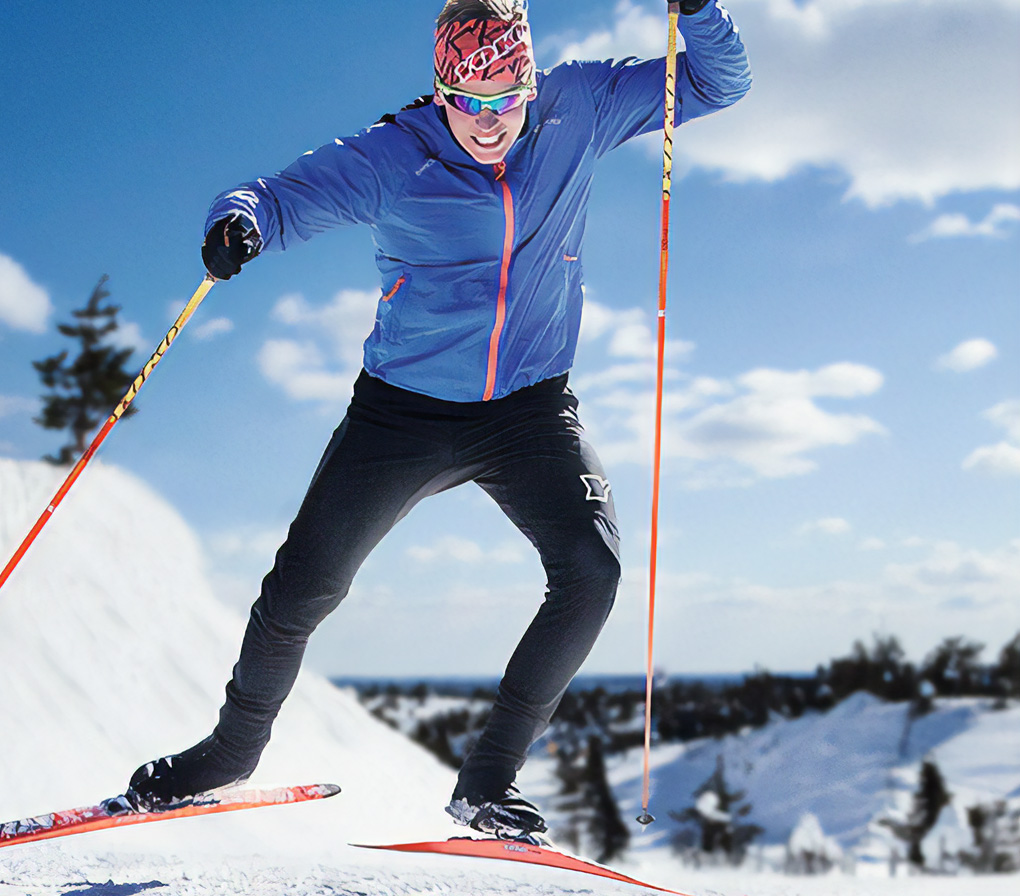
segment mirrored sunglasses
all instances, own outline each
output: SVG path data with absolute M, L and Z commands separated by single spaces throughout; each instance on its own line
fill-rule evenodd
M 436 86 L 447 102 L 459 111 L 472 116 L 476 116 L 486 109 L 497 115 L 502 115 L 524 104 L 532 90 L 532 86 L 524 86 L 493 96 L 486 96 L 455 89 L 437 79 Z

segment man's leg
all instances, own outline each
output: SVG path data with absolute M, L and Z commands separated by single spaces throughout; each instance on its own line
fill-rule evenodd
M 611 491 L 595 452 L 581 438 L 582 431 L 576 416 L 576 399 L 568 392 L 540 392 L 509 414 L 497 456 L 489 460 L 489 472 L 476 480 L 538 549 L 548 578 L 546 597 L 508 663 L 490 718 L 479 740 L 461 770 L 453 800 L 464 799 L 473 806 L 500 797 L 512 783 L 532 743 L 545 729 L 568 684 L 590 651 L 612 607 L 620 577 L 619 540 Z
M 347 594 L 355 572 L 382 537 L 420 498 L 456 484 L 441 428 L 409 420 L 394 410 L 392 398 L 375 380 L 364 385 L 361 379 L 351 406 L 328 446 L 273 567 L 263 581 L 260 597 L 253 605 L 241 650 L 212 736 L 184 753 L 141 767 L 131 781 L 133 791 L 158 803 L 217 787 L 250 775 L 269 739 L 273 721 L 295 681 L 310 634 Z

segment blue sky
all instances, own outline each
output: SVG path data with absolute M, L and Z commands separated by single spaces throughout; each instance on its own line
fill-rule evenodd
M 809 668 L 880 632 L 898 635 L 915 661 L 946 636 L 961 634 L 987 644 L 990 659 L 1020 627 L 1020 83 L 1020 2 L 1013 0 L 816 0 L 734 0 L 727 4 L 749 48 L 756 85 L 729 111 L 678 129 L 674 188 L 656 656 L 669 673 Z M 32 424 L 41 388 L 30 363 L 62 348 L 56 329 L 105 273 L 140 367 L 203 276 L 198 252 L 207 205 L 220 190 L 283 167 L 305 150 L 355 131 L 430 89 L 432 1 L 313 3 L 5 3 L 0 19 L 0 455 L 34 459 L 58 447 L 58 436 Z M 140 414 L 115 428 L 101 458 L 139 474 L 178 508 L 208 546 L 210 570 L 226 602 L 243 609 L 253 598 L 323 447 L 344 412 L 379 293 L 369 234 L 353 228 L 333 232 L 284 254 L 266 255 L 215 288 L 140 395 Z M 348 600 L 312 639 L 309 664 L 334 674 L 497 674 L 542 596 L 544 575 L 530 547 L 478 488 L 464 487 L 420 504 L 368 560 Z M 573 382 L 590 437 L 609 470 L 624 538 L 625 576 L 616 610 L 585 671 L 641 671 L 644 651 L 661 138 L 623 146 L 603 161 L 592 200 L 585 250 L 586 314 Z M 531 17 L 539 63 L 663 53 L 665 15 L 658 0 L 532 0 Z

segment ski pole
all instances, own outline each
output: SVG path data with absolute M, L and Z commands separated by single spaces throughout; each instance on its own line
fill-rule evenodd
M 114 426 L 126 411 L 151 373 L 216 281 L 212 276 L 207 274 L 171 328 L 132 383 L 129 389 L 78 461 L 3 570 L 0 574 L 0 588 L 6 582 L 22 558 Z
M 653 488 L 651 522 L 650 570 L 645 713 L 642 803 L 642 814 L 636 818 L 639 823 L 647 825 L 655 820 L 649 813 L 650 791 L 650 760 L 653 666 L 653 647 L 657 552 L 657 535 L 660 475 L 667 280 L 669 241 L 669 218 L 672 166 L 676 68 L 676 36 L 679 8 L 679 2 L 670 2 L 668 9 L 668 41 L 666 61 L 663 170 L 661 214 L 661 240 L 659 273 L 656 400 L 653 467 Z

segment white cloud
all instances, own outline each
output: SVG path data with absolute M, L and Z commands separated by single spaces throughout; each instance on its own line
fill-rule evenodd
M 798 534 L 807 535 L 812 534 L 817 532 L 828 535 L 840 535 L 849 533 L 852 528 L 851 524 L 845 519 L 838 517 L 826 517 L 806 523 L 799 527 Z
M 271 312 L 272 319 L 303 334 L 303 339 L 272 339 L 265 342 L 257 356 L 259 368 L 268 381 L 282 388 L 286 394 L 297 400 L 323 402 L 330 407 L 350 399 L 352 385 L 362 365 L 362 348 L 364 340 L 372 328 L 378 296 L 375 292 L 342 289 L 324 306 L 311 305 L 302 295 L 292 294 L 281 297 Z
M 225 317 L 216 317 L 205 322 L 195 327 L 192 334 L 196 338 L 204 341 L 232 331 L 234 327 L 233 321 Z
M 976 338 L 962 342 L 949 352 L 939 357 L 936 362 L 936 368 L 958 372 L 968 372 L 986 365 L 996 358 L 998 354 L 996 346 L 988 340 L 983 338 Z
M 39 405 L 38 401 L 18 396 L 10 396 L 0 395 L 0 418 L 17 414 L 34 412 L 38 409 Z
M 818 402 L 823 399 L 857 399 L 874 394 L 884 384 L 881 372 L 858 363 L 840 362 L 812 370 L 753 369 L 728 381 L 710 377 L 692 377 L 671 366 L 665 370 L 669 387 L 665 395 L 663 423 L 663 457 L 681 460 L 688 487 L 746 486 L 761 478 L 774 478 L 807 474 L 818 466 L 810 455 L 823 447 L 853 444 L 867 435 L 885 433 L 883 426 L 865 415 L 832 413 Z M 572 382 L 601 411 L 596 421 L 589 417 L 588 424 L 596 427 L 600 455 L 607 464 L 650 462 L 654 429 L 654 366 L 647 362 L 612 364 L 595 370 L 586 362 Z M 642 312 L 633 309 L 613 312 L 596 305 L 595 321 L 586 332 L 586 358 L 603 358 L 611 354 L 608 348 L 599 354 L 599 347 L 612 344 L 613 321 L 629 322 Z
M 953 192 L 1020 188 L 1020 69 L 1020 2 L 1011 0 L 855 0 L 732 0 L 730 7 L 749 52 L 755 83 L 747 97 L 733 108 L 681 129 L 676 144 L 680 160 L 742 180 L 777 181 L 807 166 L 838 170 L 849 179 L 848 195 L 875 207 L 908 198 L 930 203 Z M 664 38 L 661 4 L 620 0 L 610 25 L 573 42 L 559 41 L 561 59 L 662 55 Z M 651 137 L 647 143 L 657 158 L 661 152 L 661 138 Z
M 454 560 L 461 563 L 479 564 L 484 563 L 517 564 L 524 560 L 526 554 L 517 544 L 503 543 L 487 551 L 476 541 L 453 535 L 447 535 L 438 539 L 430 545 L 417 545 L 407 548 L 407 555 L 413 559 L 426 564 L 448 560 Z
M 255 358 L 263 375 L 270 383 L 278 386 L 290 397 L 300 401 L 320 401 L 331 403 L 346 402 L 350 397 L 354 377 L 330 370 L 319 348 L 311 341 L 299 342 L 287 339 L 266 340 Z
M 135 351 L 145 352 L 147 358 L 155 348 L 156 344 L 145 339 L 142 334 L 140 326 L 135 322 L 120 320 L 116 329 L 109 334 L 109 343 L 113 346 L 121 348 L 129 348 Z
M 954 542 L 944 541 L 936 543 L 926 557 L 916 563 L 902 564 L 888 564 L 883 577 L 889 585 L 903 596 L 915 598 L 936 597 L 949 602 L 964 597 L 977 605 L 992 601 L 1006 600 L 1013 602 L 1020 588 L 1020 540 L 1014 540 L 1002 548 L 989 552 L 965 548 Z
M 867 537 L 862 540 L 858 546 L 859 549 L 863 551 L 877 551 L 886 549 L 887 545 L 882 539 L 875 537 Z
M 993 475 L 1009 475 L 1020 476 L 1020 448 L 1007 442 L 1000 442 L 993 445 L 983 446 L 976 449 L 964 460 L 962 465 L 965 470 L 973 470 Z
M 820 406 L 818 399 L 858 399 L 875 393 L 884 384 L 880 371 L 847 361 L 812 370 L 755 369 L 729 380 L 681 373 L 674 360 L 690 356 L 694 344 L 679 342 L 668 359 L 665 374 L 668 385 L 663 406 L 663 458 L 677 458 L 686 469 L 685 484 L 692 488 L 746 486 L 761 478 L 775 478 L 807 474 L 818 466 L 809 455 L 823 447 L 854 444 L 866 435 L 885 433 L 884 427 L 867 416 L 834 413 Z M 587 418 L 604 463 L 650 463 L 654 431 L 655 377 L 653 358 L 640 359 L 655 342 L 649 326 L 640 327 L 651 315 L 640 309 L 613 310 L 587 299 L 582 326 L 583 359 L 572 382 L 600 412 L 597 419 Z M 625 354 L 623 362 L 596 366 L 586 359 L 614 358 Z M 629 333 L 626 352 L 616 338 L 621 330 Z
M 993 475 L 1005 475 L 1020 476 L 1020 398 L 1001 402 L 982 414 L 985 418 L 1006 431 L 1006 439 L 995 444 L 977 448 L 963 461 L 962 468 Z
M 349 369 L 359 369 L 362 363 L 363 343 L 374 323 L 374 317 L 379 297 L 377 292 L 347 289 L 339 291 L 327 305 L 313 306 L 299 294 L 286 295 L 277 302 L 271 313 L 274 320 L 295 327 L 302 327 L 315 332 L 330 350 L 331 357 Z
M 845 362 L 829 365 L 816 371 L 803 370 L 790 372 L 771 369 L 756 369 L 738 378 L 738 383 L 752 391 L 777 397 L 822 397 L 853 398 L 873 394 L 881 388 L 883 381 L 882 375 L 872 368 L 852 363 Z
M 917 661 L 948 635 L 962 635 L 989 645 L 989 654 L 1016 632 L 1019 620 L 1015 596 L 1020 590 L 1020 539 L 994 549 L 979 550 L 949 541 L 928 545 L 923 555 L 912 563 L 885 563 L 853 579 L 824 579 L 785 587 L 714 572 L 675 573 L 664 566 L 659 575 L 658 590 L 663 597 L 656 619 L 659 663 L 707 669 L 747 668 L 754 662 L 772 669 L 806 669 L 849 650 L 855 638 L 869 641 L 876 629 L 896 634 L 909 654 Z M 633 640 L 640 636 L 646 600 L 646 569 L 636 566 L 626 568 L 615 615 L 614 631 L 627 630 Z M 608 653 L 602 645 L 596 645 L 596 661 Z
M 970 237 L 985 237 L 1003 239 L 1009 235 L 1010 231 L 1008 225 L 1020 221 L 1020 206 L 1006 203 L 1001 203 L 994 206 L 982 221 L 972 221 L 963 213 L 949 213 L 938 216 L 931 224 L 913 237 L 912 242 L 918 242 L 935 238 Z
M 205 541 L 206 547 L 217 557 L 234 559 L 253 556 L 264 563 L 266 559 L 272 557 L 285 539 L 286 531 L 282 530 L 252 527 L 248 526 L 212 533 Z
M 865 415 L 831 413 L 806 396 L 775 395 L 766 391 L 756 391 L 698 412 L 692 419 L 678 422 L 674 427 L 674 454 L 704 461 L 733 462 L 763 478 L 781 478 L 809 473 L 817 469 L 817 463 L 807 455 L 823 447 L 851 445 L 867 435 L 885 433 L 884 427 Z
M 34 282 L 22 266 L 12 258 L 0 253 L 0 322 L 14 329 L 35 333 L 45 332 L 47 318 L 54 310 L 48 294 L 45 289 Z

